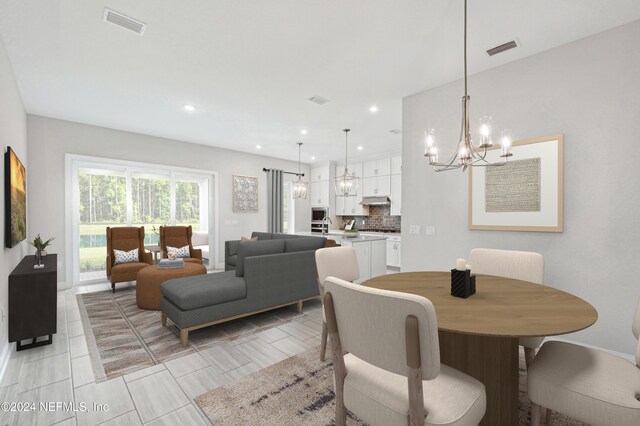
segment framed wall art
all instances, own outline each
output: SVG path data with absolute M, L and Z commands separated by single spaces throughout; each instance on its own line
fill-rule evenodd
M 258 178 L 254 176 L 246 176 L 233 174 L 233 212 L 258 212 Z
M 514 142 L 511 150 L 513 155 L 506 164 L 501 166 L 479 167 L 470 167 L 469 180 L 469 229 L 474 230 L 497 230 L 520 231 L 563 232 L 563 134 Z M 487 152 L 487 161 L 492 162 L 500 162 L 501 146 L 497 145 Z

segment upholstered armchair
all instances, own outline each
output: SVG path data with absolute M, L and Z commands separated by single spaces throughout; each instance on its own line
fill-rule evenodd
M 122 282 L 135 281 L 138 271 L 143 268 L 153 264 L 151 253 L 145 252 L 144 243 L 144 227 L 106 227 L 107 247 L 107 255 L 106 260 L 107 276 L 111 283 L 112 291 L 115 292 L 115 284 Z M 138 247 L 138 262 L 115 264 L 115 257 L 114 250 L 130 251 Z
M 192 236 L 193 232 L 191 226 L 162 226 L 159 228 L 160 246 L 163 258 L 167 258 L 167 246 L 172 247 L 179 248 L 189 245 L 190 257 L 184 258 L 185 262 L 197 263 L 202 264 L 202 249 L 194 249 L 192 242 Z

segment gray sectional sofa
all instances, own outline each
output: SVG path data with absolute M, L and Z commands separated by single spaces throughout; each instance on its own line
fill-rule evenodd
M 189 331 L 296 303 L 300 312 L 304 301 L 317 297 L 319 293 L 315 260 L 315 251 L 325 246 L 326 238 L 293 236 L 280 237 L 285 234 L 253 233 L 260 239 L 256 241 L 228 241 L 225 245 L 236 249 L 234 270 L 198 276 L 179 278 L 164 282 L 161 287 L 162 298 L 161 302 L 162 324 L 166 325 L 167 317 L 180 329 L 180 338 L 183 346 L 187 345 Z
M 225 241 L 225 271 L 235 270 L 236 268 L 237 258 L 239 245 L 241 241 L 239 240 L 232 240 L 230 241 Z M 260 241 L 278 239 L 286 239 L 309 238 L 308 237 L 290 234 L 259 232 L 252 232 L 251 239 L 256 238 Z

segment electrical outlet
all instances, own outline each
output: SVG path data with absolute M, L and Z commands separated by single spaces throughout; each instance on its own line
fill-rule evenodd
M 436 227 L 434 226 L 426 226 L 425 229 L 425 234 L 431 236 L 436 235 Z
M 409 228 L 409 234 L 412 235 L 420 235 L 421 233 L 421 226 L 419 225 L 411 225 Z

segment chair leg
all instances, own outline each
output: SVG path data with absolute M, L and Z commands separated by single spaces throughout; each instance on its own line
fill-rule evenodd
M 535 348 L 532 348 L 524 347 L 525 358 L 526 366 L 527 370 L 528 370 L 535 357 Z
M 531 413 L 531 426 L 538 426 L 540 425 L 541 413 L 542 407 L 539 405 L 532 402 Z
M 115 292 L 115 283 L 111 283 L 112 291 L 114 294 Z
M 325 322 L 323 320 L 322 329 L 321 343 L 320 354 L 320 359 L 323 363 L 325 360 L 326 349 L 327 341 L 327 326 Z

